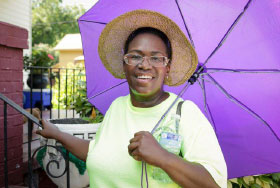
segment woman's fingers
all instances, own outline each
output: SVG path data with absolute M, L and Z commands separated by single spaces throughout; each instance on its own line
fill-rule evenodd
M 46 122 L 45 118 L 44 120 L 43 118 L 41 121 L 42 127 L 42 129 L 44 129 Z
M 39 135 L 41 135 L 41 130 L 36 130 L 36 132 L 35 133 Z
M 138 132 L 134 134 L 134 138 L 130 139 L 130 143 L 135 142 L 137 142 L 142 139 L 146 136 L 148 136 L 150 133 L 146 131 L 141 131 L 139 132 Z
M 128 145 L 128 151 L 131 156 L 132 156 L 132 152 L 136 150 L 138 148 L 139 144 L 138 142 L 134 142 Z
M 135 142 L 131 143 L 128 147 L 129 156 L 130 154 L 134 159 L 138 161 L 142 161 L 142 156 L 141 158 L 140 153 L 138 149 L 139 149 L 139 142 Z
M 38 130 L 37 129 L 36 133 L 46 138 L 54 138 L 57 134 L 59 131 L 59 129 L 53 124 L 46 120 L 42 120 L 41 123 L 42 121 L 42 128 L 44 129 Z
M 43 118 L 42 120 L 39 120 L 42 127 L 42 128 L 42 129 L 38 129 L 37 131 L 36 129 L 36 134 L 38 134 L 42 136 L 41 130 L 44 129 L 46 122 Z
M 141 139 L 141 135 L 137 135 L 139 136 L 135 136 L 134 138 L 130 139 L 129 143 L 130 141 L 130 143 L 137 142 Z
M 140 131 L 136 133 L 135 132 L 134 137 L 136 137 L 141 136 L 149 134 L 149 132 L 145 131 Z
M 138 161 L 142 161 L 143 160 L 141 156 L 139 156 L 139 152 L 138 149 L 137 149 L 133 150 L 133 152 L 131 154 L 131 155 L 134 159 Z
M 145 131 L 141 131 L 139 132 L 138 132 L 134 134 L 134 138 L 130 139 L 129 143 L 130 141 L 130 144 L 128 146 L 128 150 L 129 154 L 135 158 L 134 156 L 138 155 L 140 153 L 138 152 L 137 151 L 137 147 L 138 149 L 141 143 L 142 138 L 143 140 L 143 135 L 146 134 Z
M 158 166 L 159 166 L 160 162 L 160 160 L 163 156 L 167 154 L 168 151 L 162 148 L 152 134 L 146 131 L 141 131 L 134 134 L 134 138 L 131 139 L 128 148 L 129 155 L 130 155 L 136 160 L 140 161 L 144 161 L 151 165 Z
M 141 138 L 141 136 L 139 135 L 135 137 L 130 140 L 130 144 L 128 146 L 128 151 L 129 155 L 133 157 L 134 159 L 138 161 L 142 161 L 142 157 L 140 157 L 140 153 L 138 149 L 139 149 L 140 142 L 139 141 Z
M 150 133 L 146 131 L 141 131 L 134 134 L 134 138 L 132 138 L 129 142 L 131 143 L 128 145 L 128 149 L 129 155 L 131 155 L 135 160 L 139 161 L 142 161 L 143 159 L 143 150 L 145 154 L 145 152 L 147 145 L 149 142 L 150 141 L 146 140 L 147 138 L 148 140 L 149 136 Z

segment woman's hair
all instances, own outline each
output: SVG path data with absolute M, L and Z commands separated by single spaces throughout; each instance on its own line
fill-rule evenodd
M 149 33 L 149 34 L 153 34 L 159 37 L 164 43 L 166 47 L 167 54 L 169 59 L 171 60 L 172 56 L 172 49 L 171 44 L 167 36 L 161 31 L 157 29 L 150 27 L 142 27 L 133 31 L 128 37 L 125 43 L 124 49 L 124 53 L 125 55 L 128 51 L 128 49 L 129 45 L 134 38 L 140 34 Z

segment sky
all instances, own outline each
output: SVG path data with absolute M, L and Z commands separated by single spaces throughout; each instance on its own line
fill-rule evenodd
M 63 0 L 63 4 L 66 5 L 71 5 L 69 6 L 74 5 L 80 5 L 85 6 L 83 7 L 87 10 L 91 8 L 98 0 Z

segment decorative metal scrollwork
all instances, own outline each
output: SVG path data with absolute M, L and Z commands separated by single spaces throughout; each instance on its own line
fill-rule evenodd
M 61 146 L 57 146 L 49 145 L 45 144 L 47 145 L 41 146 L 35 150 L 31 158 L 32 162 L 34 158 L 35 157 L 37 152 L 44 148 L 50 147 L 53 148 L 58 151 L 61 155 L 60 155 L 63 159 L 65 162 L 65 169 L 64 169 L 62 174 L 58 175 L 55 175 L 51 173 L 50 167 L 53 163 L 56 164 L 57 168 L 57 170 L 60 170 L 60 162 L 61 160 L 58 161 L 57 157 L 55 160 L 55 158 L 51 160 L 46 164 L 46 168 L 45 170 L 47 174 L 48 175 L 53 178 L 59 178 L 63 176 L 67 171 L 67 164 L 66 164 L 68 160 L 68 158 L 63 151 L 62 152 Z

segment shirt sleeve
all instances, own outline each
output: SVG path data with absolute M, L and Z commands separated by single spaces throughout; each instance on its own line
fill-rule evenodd
M 182 148 L 182 152 L 184 159 L 190 162 L 198 163 L 202 165 L 211 175 L 215 181 L 220 187 L 225 188 L 227 187 L 227 169 L 225 161 L 219 144 L 215 133 L 211 125 L 207 119 L 197 106 L 193 102 L 189 101 L 185 101 L 182 107 L 181 119 L 179 132 L 183 137 Z

